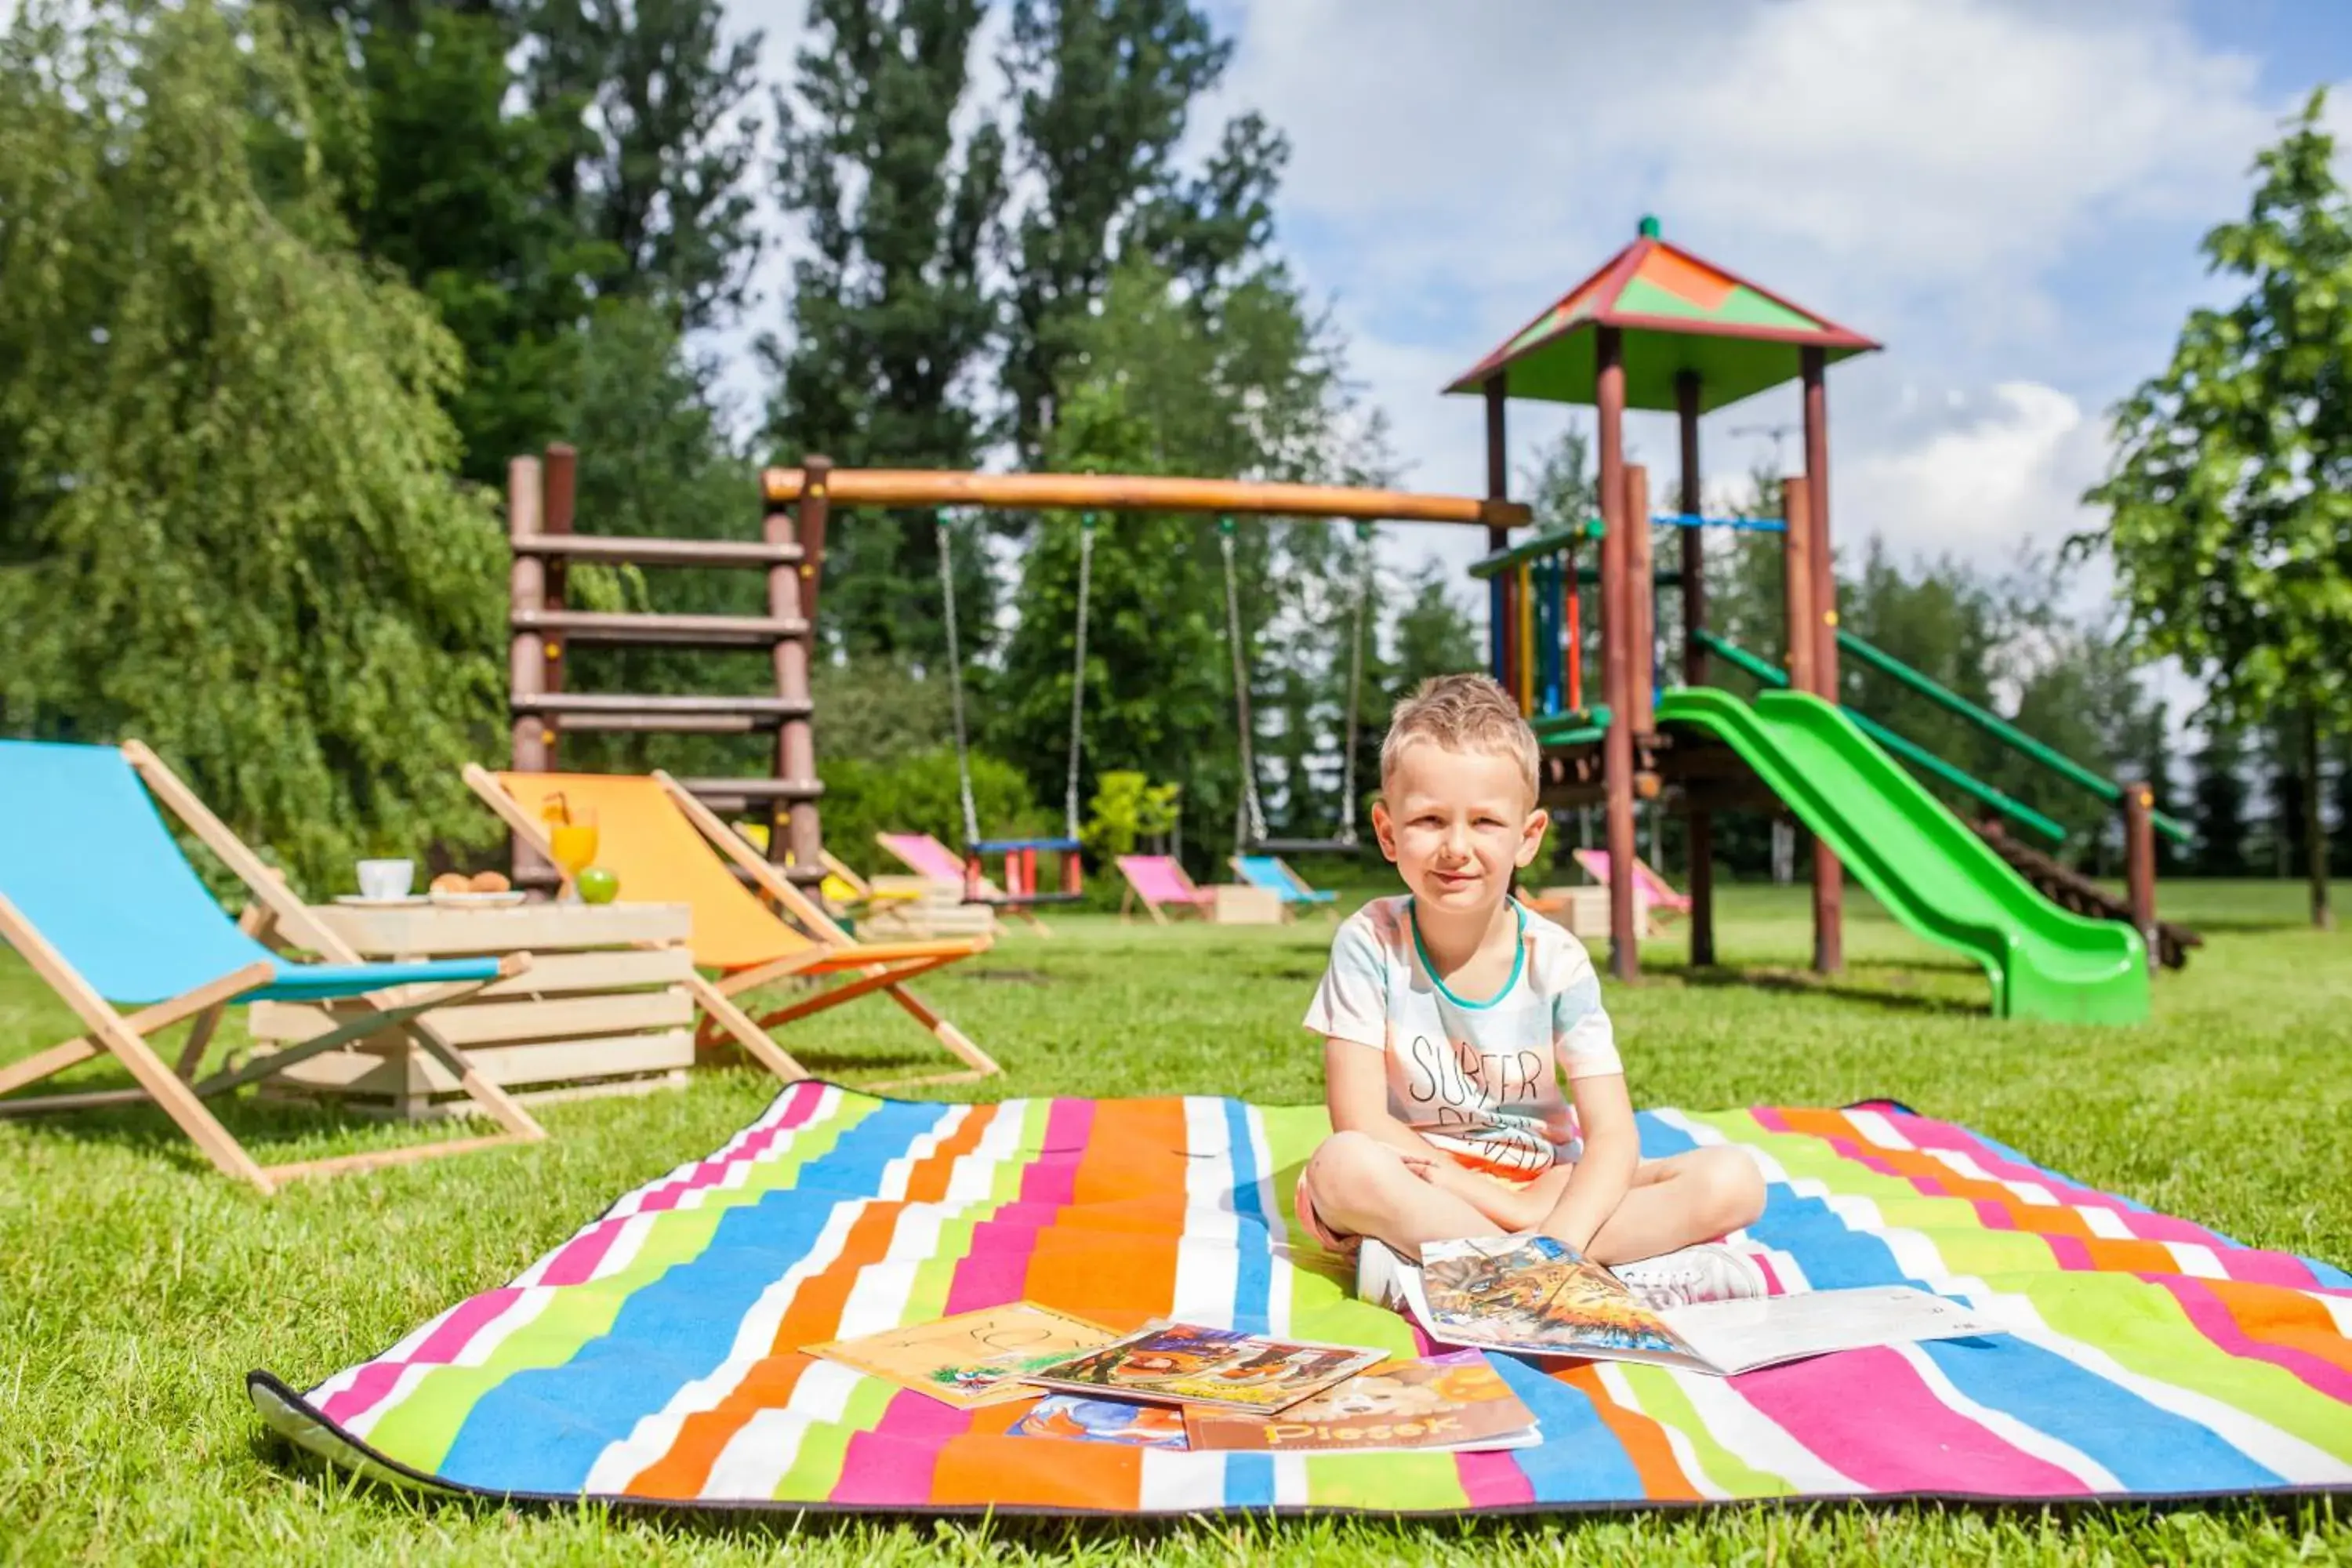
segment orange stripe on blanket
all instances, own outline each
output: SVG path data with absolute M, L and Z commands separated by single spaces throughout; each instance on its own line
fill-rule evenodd
M 974 1433 L 950 1437 L 940 1451 L 932 1477 L 930 1502 L 939 1505 L 1008 1504 L 1095 1510 L 1137 1507 L 1140 1498 L 1141 1450 L 1116 1445 L 1034 1437 L 985 1436 Z
M 1071 1203 L 1037 1236 L 1026 1274 L 1025 1294 L 1033 1300 L 1125 1331 L 1169 1311 L 1173 1304 L 1178 1251 L 1186 1215 L 1186 1128 L 1181 1100 L 1103 1101 L 1073 1183 Z
M 1556 1380 L 1577 1389 L 1589 1398 L 1600 1420 L 1618 1440 L 1643 1485 L 1644 1499 L 1653 1501 L 1696 1500 L 1703 1495 L 1680 1466 L 1659 1423 L 1642 1413 L 1625 1408 L 1613 1399 L 1593 1365 L 1588 1363 L 1552 1374 Z
M 753 1365 L 740 1383 L 710 1409 L 688 1418 L 667 1453 L 632 1479 L 627 1490 L 646 1496 L 691 1497 L 699 1495 L 719 1454 L 750 1419 L 762 1410 L 786 1406 L 811 1359 L 798 1347 L 835 1338 L 842 1311 L 863 1268 L 885 1257 L 905 1204 L 894 1201 L 871 1203 L 853 1223 L 837 1258 L 819 1274 L 803 1282 L 784 1313 L 772 1344 L 772 1353 Z M 979 1110 L 909 1172 L 908 1192 L 943 1190 L 955 1159 L 975 1148 L 997 1108 Z
M 2347 1340 L 2327 1310 L 2318 1301 L 2291 1288 L 2239 1282 L 2203 1280 L 2243 1334 L 2259 1342 L 2298 1352 L 2352 1373 L 2352 1340 Z

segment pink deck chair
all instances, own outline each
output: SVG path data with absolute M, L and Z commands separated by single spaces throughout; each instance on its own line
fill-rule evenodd
M 877 844 L 919 876 L 929 880 L 950 882 L 961 889 L 967 883 L 963 858 L 930 834 L 896 834 L 880 832 L 876 835 Z M 981 901 L 995 905 L 1001 912 L 1020 918 L 1040 934 L 1050 934 L 1044 922 L 1029 909 L 1004 900 L 1003 889 L 983 875 L 975 889 Z
M 1692 906 L 1689 898 L 1676 889 L 1644 862 L 1636 857 L 1633 862 L 1635 888 L 1639 896 L 1654 910 L 1686 915 Z M 1611 881 L 1611 858 L 1606 850 L 1580 848 L 1573 852 L 1574 860 L 1601 886 L 1607 887 Z
M 1119 856 L 1115 864 L 1128 885 L 1120 910 L 1122 919 L 1129 919 L 1134 903 L 1140 900 L 1157 924 L 1170 923 L 1167 909 L 1204 916 L 1213 896 L 1210 890 L 1198 888 L 1173 857 L 1156 855 Z

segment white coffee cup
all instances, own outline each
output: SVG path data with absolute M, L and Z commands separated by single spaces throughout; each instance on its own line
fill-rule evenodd
M 373 900 L 392 900 L 408 897 L 412 890 L 415 872 L 414 862 L 409 859 L 367 859 L 357 862 L 357 876 L 362 897 Z

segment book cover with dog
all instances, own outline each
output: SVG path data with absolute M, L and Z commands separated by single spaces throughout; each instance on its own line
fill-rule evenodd
M 1301 1452 L 1473 1451 L 1529 1447 L 1541 1438 L 1536 1419 L 1481 1352 L 1465 1350 L 1418 1359 L 1398 1359 L 1379 1363 L 1321 1393 L 1272 1415 L 1246 1415 L 1194 1408 L 1184 1410 L 1184 1426 L 1190 1447 L 1196 1450 Z

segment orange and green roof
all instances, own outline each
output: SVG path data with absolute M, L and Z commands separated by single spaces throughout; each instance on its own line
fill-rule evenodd
M 1636 240 L 1446 388 L 1447 393 L 1478 393 L 1499 374 L 1509 396 L 1580 405 L 1596 403 L 1598 328 L 1613 327 L 1622 334 L 1628 408 L 1672 411 L 1677 407 L 1675 379 L 1685 370 L 1698 374 L 1701 412 L 1727 405 L 1799 376 L 1801 349 L 1818 346 L 1829 363 L 1877 349 L 1880 345 L 1660 238 L 1655 218 L 1644 218 Z

